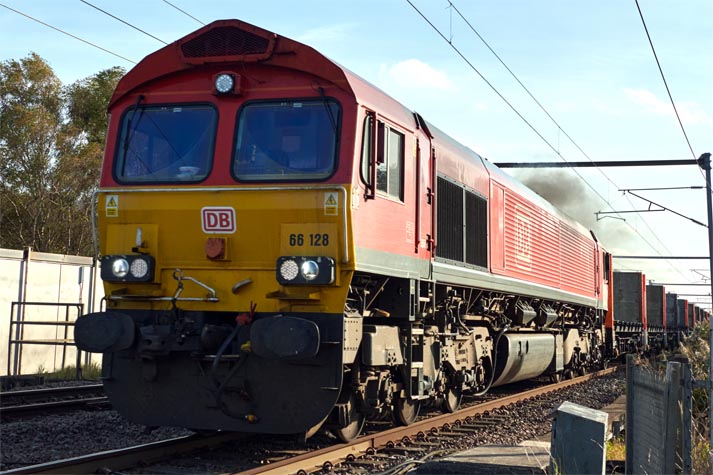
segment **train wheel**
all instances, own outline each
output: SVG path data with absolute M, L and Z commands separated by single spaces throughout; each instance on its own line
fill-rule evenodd
M 554 373 L 549 376 L 552 383 L 559 383 L 562 379 L 562 372 L 557 372 L 555 373 Z
M 305 442 L 319 431 L 322 427 L 325 421 L 327 420 L 328 416 L 327 416 L 320 422 L 305 432 L 301 441 Z
M 353 392 L 349 397 L 349 422 L 346 426 L 332 430 L 333 434 L 342 442 L 350 442 L 357 438 L 361 432 L 364 426 L 366 418 L 365 414 L 358 410 L 356 397 Z
M 412 424 L 417 418 L 420 408 L 420 401 L 407 398 L 399 398 L 394 405 L 393 415 L 397 424 L 406 426 Z
M 446 392 L 443 404 L 443 408 L 444 412 L 451 413 L 455 412 L 460 406 L 462 398 L 462 391 L 451 388 Z

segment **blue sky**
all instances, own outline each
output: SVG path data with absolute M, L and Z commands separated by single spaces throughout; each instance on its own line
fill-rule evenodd
M 562 127 L 561 131 L 536 105 L 445 0 L 412 0 L 413 3 L 568 162 L 588 160 L 566 137 L 567 133 L 592 160 L 692 159 L 713 148 L 713 2 L 709 0 L 640 0 L 641 9 L 694 153 L 690 151 L 677 122 L 655 62 L 634 0 L 603 0 L 596 2 L 505 0 L 476 1 L 453 0 L 453 4 L 507 64 Z M 386 91 L 447 133 L 493 161 L 560 161 L 556 153 L 527 126 L 405 0 L 357 1 L 320 0 L 247 2 L 198 0 L 170 0 L 174 4 L 206 23 L 217 19 L 236 18 L 308 44 Z M 708 256 L 707 229 L 667 212 L 622 215 L 626 222 L 611 218 L 596 222 L 594 211 L 646 209 L 649 204 L 617 191 L 621 189 L 705 185 L 698 167 L 682 167 L 579 169 L 580 178 L 570 171 L 542 171 L 526 174 L 512 172 L 522 179 L 542 181 L 566 211 L 589 226 L 615 254 Z M 65 84 L 117 65 L 130 68 L 132 64 L 0 7 L 0 60 L 19 59 L 34 51 L 47 60 Z M 131 28 L 77 0 L 0 0 L 1 4 L 20 11 L 137 62 L 164 44 Z M 107 0 L 87 1 L 169 43 L 199 28 L 200 24 L 161 0 L 111 2 Z M 696 282 L 709 275 L 707 261 L 637 261 L 619 259 L 616 268 L 642 270 L 656 282 Z M 706 222 L 705 192 L 701 190 L 641 191 L 640 195 L 699 221 Z M 708 294 L 710 287 L 681 287 L 679 293 Z M 600 201 L 593 189 L 608 202 Z

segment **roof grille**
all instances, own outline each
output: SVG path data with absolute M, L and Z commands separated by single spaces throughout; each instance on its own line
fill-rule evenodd
M 182 53 L 185 58 L 211 58 L 231 56 L 262 55 L 269 55 L 272 46 L 270 39 L 255 34 L 236 27 L 217 27 L 180 45 Z

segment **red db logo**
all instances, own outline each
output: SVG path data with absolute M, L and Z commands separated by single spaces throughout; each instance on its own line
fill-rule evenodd
M 234 233 L 236 229 L 235 210 L 231 207 L 206 207 L 201 210 L 202 229 L 204 233 Z

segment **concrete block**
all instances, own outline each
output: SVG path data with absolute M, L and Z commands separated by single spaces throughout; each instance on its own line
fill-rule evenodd
M 601 475 L 605 473 L 606 453 L 606 441 L 608 425 L 608 413 L 582 406 L 569 402 L 564 402 L 556 409 L 554 417 L 551 438 L 551 449 L 552 455 L 549 472 L 563 475 L 578 474 L 597 474 Z

